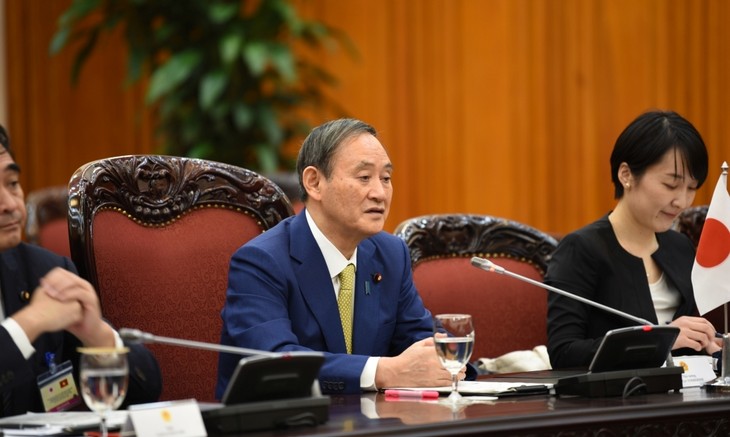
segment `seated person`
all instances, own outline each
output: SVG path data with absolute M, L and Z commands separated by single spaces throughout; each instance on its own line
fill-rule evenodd
M 326 123 L 314 129 L 304 141 L 298 156 L 297 169 L 305 209 L 242 246 L 231 258 L 226 304 L 222 312 L 222 344 L 271 351 L 325 351 L 325 362 L 318 375 L 324 393 L 353 393 L 391 386 L 449 386 L 452 378 L 438 360 L 433 341 L 431 313 L 425 309 L 413 283 L 409 252 L 403 240 L 382 231 L 389 210 L 393 189 L 391 183 L 392 164 L 373 127 L 357 120 L 343 119 Z M 216 397 L 221 398 L 240 358 L 230 354 L 220 354 Z M 354 283 L 339 274 L 351 269 Z
M 611 172 L 617 202 L 613 211 L 593 223 L 566 236 L 562 239 L 549 264 L 545 279 L 545 283 L 657 324 L 670 324 L 681 328 L 672 353 L 681 355 L 700 352 L 713 353 L 722 348 L 715 338 L 715 328 L 706 319 L 698 317 L 691 280 L 695 251 L 688 237 L 669 229 L 677 215 L 692 204 L 697 190 L 707 178 L 708 158 L 705 145 L 699 133 L 690 122 L 674 112 L 653 111 L 639 116 L 619 135 L 610 158 Z M 553 368 L 588 367 L 606 331 L 635 324 L 629 320 L 551 292 L 548 297 L 548 351 Z
M 0 126 L 0 242 L 0 292 L 2 296 L 0 338 L 0 348 L 3 352 L 0 361 L 0 415 L 5 416 L 45 411 L 36 377 L 49 371 L 51 365 L 60 365 L 70 360 L 76 380 L 76 389 L 80 390 L 78 375 L 78 347 L 105 347 L 124 346 L 117 334 L 101 317 L 100 306 L 95 290 L 89 283 L 76 275 L 76 269 L 69 259 L 57 255 L 39 247 L 23 243 L 20 238 L 27 216 L 23 192 L 19 181 L 20 167 L 15 163 L 5 128 Z M 157 401 L 161 390 L 161 377 L 156 361 L 149 351 L 140 345 L 131 345 L 129 357 L 130 379 L 125 405 Z

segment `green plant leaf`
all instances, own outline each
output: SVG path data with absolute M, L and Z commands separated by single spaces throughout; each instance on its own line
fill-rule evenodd
M 91 29 L 87 38 L 82 47 L 78 50 L 72 66 L 71 78 L 73 84 L 77 84 L 81 68 L 83 64 L 90 54 L 98 39 L 100 32 L 100 28 L 96 27 L 96 28 Z
M 187 50 L 169 58 L 166 63 L 153 72 L 150 82 L 149 88 L 146 99 L 148 103 L 152 103 L 165 94 L 169 92 L 187 79 L 199 64 L 202 56 L 198 51 L 192 50 Z
M 232 18 L 236 15 L 239 10 L 240 6 L 238 3 L 217 3 L 210 5 L 209 14 L 208 12 L 210 18 L 213 23 L 220 24 Z
M 277 150 L 272 148 L 269 144 L 257 144 L 255 148 L 257 155 L 258 163 L 260 168 L 260 172 L 265 174 L 267 173 L 271 173 L 278 170 L 278 157 Z
M 65 27 L 56 32 L 52 39 L 49 49 L 50 54 L 55 54 L 59 53 L 62 48 L 67 44 L 70 34 L 70 28 Z
M 268 63 L 268 51 L 266 45 L 260 42 L 251 42 L 244 47 L 243 54 L 244 61 L 246 62 L 253 75 L 257 77 L 262 75 L 265 70 Z
M 283 141 L 284 133 L 279 123 L 276 113 L 272 107 L 268 105 L 263 105 L 258 108 L 257 115 L 257 120 L 265 134 L 268 141 L 273 146 L 277 147 Z
M 243 103 L 237 103 L 233 108 L 233 120 L 236 126 L 240 131 L 244 131 L 248 129 L 252 124 L 253 120 L 253 112 L 250 107 L 249 107 Z
M 281 75 L 285 82 L 291 83 L 296 81 L 297 77 L 295 63 L 291 50 L 286 46 L 281 44 L 277 44 L 271 47 L 271 59 L 277 70 Z
M 239 54 L 245 38 L 238 32 L 231 32 L 224 36 L 220 43 L 220 55 L 224 65 L 231 65 L 235 61 Z
M 228 76 L 223 70 L 216 70 L 209 73 L 204 76 L 201 82 L 200 91 L 200 105 L 203 110 L 209 110 L 218 98 L 220 97 L 228 83 Z
M 72 27 L 75 23 L 95 9 L 99 7 L 101 0 L 73 0 L 73 1 L 67 10 L 63 13 L 59 19 L 59 27 L 65 28 Z
M 215 149 L 210 142 L 203 142 L 196 145 L 190 149 L 187 155 L 192 158 L 205 159 L 209 157 L 213 154 Z

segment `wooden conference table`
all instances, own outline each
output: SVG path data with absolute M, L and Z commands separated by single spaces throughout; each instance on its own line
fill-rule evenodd
M 538 395 L 509 398 L 473 404 L 456 410 L 433 401 L 387 401 L 384 395 L 373 393 L 350 396 L 332 396 L 328 422 L 314 427 L 304 427 L 249 433 L 245 436 L 305 436 L 309 435 L 330 436 L 346 434 L 350 436 L 385 436 L 398 435 L 421 436 L 473 435 L 548 436 L 730 436 L 730 394 L 714 393 L 701 388 L 692 388 L 676 393 L 638 395 L 624 399 L 620 397 L 593 398 Z

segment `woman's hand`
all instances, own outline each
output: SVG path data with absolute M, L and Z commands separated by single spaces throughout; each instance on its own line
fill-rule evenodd
M 672 348 L 675 349 L 687 347 L 697 351 L 705 350 L 709 355 L 722 349 L 721 340 L 715 337 L 716 331 L 713 325 L 707 320 L 700 317 L 682 316 L 669 324 L 680 328 L 680 333 Z

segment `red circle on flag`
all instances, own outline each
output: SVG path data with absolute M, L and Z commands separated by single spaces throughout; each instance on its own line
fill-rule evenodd
M 726 226 L 719 220 L 712 218 L 708 218 L 705 222 L 703 227 L 696 259 L 697 263 L 703 267 L 708 268 L 714 267 L 722 263 L 730 254 L 730 232 Z

